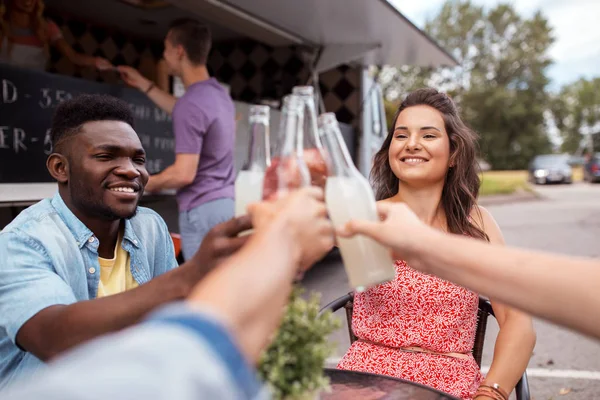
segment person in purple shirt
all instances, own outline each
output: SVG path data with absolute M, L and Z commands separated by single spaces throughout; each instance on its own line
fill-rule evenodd
M 175 140 L 176 161 L 160 173 L 150 177 L 146 190 L 151 192 L 166 189 L 177 189 L 177 198 L 179 210 L 179 223 L 184 258 L 188 259 L 197 251 L 205 235 L 212 227 L 233 217 L 234 213 L 234 182 L 235 110 L 233 102 L 225 89 L 208 72 L 206 64 L 211 45 L 211 34 L 208 28 L 197 21 L 189 19 L 181 19 L 172 23 L 164 42 L 164 59 L 170 73 L 181 78 L 186 89 L 185 93 L 179 100 L 162 90 L 132 67 L 120 66 L 119 70 L 124 81 L 142 91 L 158 106 L 172 114 Z

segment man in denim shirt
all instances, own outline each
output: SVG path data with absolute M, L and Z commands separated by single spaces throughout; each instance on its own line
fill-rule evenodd
M 201 248 L 188 262 L 177 268 L 172 241 L 164 221 L 154 211 L 137 206 L 149 177 L 145 167 L 145 152 L 133 127 L 133 117 L 126 103 L 108 96 L 86 95 L 63 103 L 57 110 L 52 125 L 53 152 L 47 160 L 48 171 L 58 181 L 59 191 L 53 198 L 44 200 L 24 211 L 0 233 L 0 383 L 0 388 L 23 376 L 29 376 L 54 356 L 78 344 L 106 333 L 120 330 L 137 322 L 153 309 L 165 303 L 186 297 L 194 285 L 221 259 L 239 248 L 245 239 L 236 237 L 237 233 L 251 227 L 248 219 L 231 220 L 214 228 Z
M 3 400 L 60 400 L 67 399 L 90 400 L 123 399 L 158 400 L 266 400 L 270 396 L 257 379 L 255 366 L 278 326 L 295 277 L 324 256 L 333 247 L 333 227 L 328 219 L 322 189 L 313 187 L 300 189 L 274 202 L 256 203 L 250 207 L 254 231 L 250 241 L 195 286 L 186 300 L 167 306 L 151 315 L 145 322 L 87 343 L 51 362 L 48 368 L 34 379 L 18 383 L 0 394 Z

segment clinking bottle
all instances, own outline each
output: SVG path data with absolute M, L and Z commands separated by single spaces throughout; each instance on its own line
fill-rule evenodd
M 235 216 L 245 215 L 248 204 L 260 201 L 262 197 L 264 177 L 267 169 L 271 164 L 270 151 L 270 132 L 269 128 L 270 110 L 268 106 L 260 105 L 252 105 L 249 110 L 249 132 L 250 136 L 247 155 L 246 159 L 236 178 L 235 185 Z
M 319 125 L 320 135 L 323 142 L 330 168 L 325 188 L 325 196 L 328 213 L 330 218 L 336 227 L 344 225 L 352 219 L 375 221 L 379 220 L 373 191 L 368 181 L 357 169 L 353 163 L 340 131 L 338 123 L 334 113 L 324 113 L 319 118 Z M 395 267 L 389 250 L 373 240 L 364 236 L 357 235 L 352 238 L 337 238 L 338 244 L 342 258 L 351 286 L 360 292 L 374 285 L 393 280 L 395 276 Z
M 304 118 L 303 103 L 300 97 L 292 94 L 284 97 L 279 132 L 279 139 L 273 155 L 272 163 L 265 173 L 263 188 L 263 200 L 272 200 L 280 193 L 310 185 L 310 174 L 307 166 L 304 160 L 303 147 L 303 124 Z

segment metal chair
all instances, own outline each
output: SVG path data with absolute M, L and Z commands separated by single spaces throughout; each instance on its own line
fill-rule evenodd
M 490 301 L 480 296 L 477 316 L 478 320 L 474 345 L 472 352 L 473 356 L 480 368 L 485 338 L 485 334 L 487 326 L 487 320 L 490 315 L 495 317 Z M 344 307 L 346 314 L 346 318 L 351 345 L 357 339 L 352 330 L 352 320 L 354 293 L 349 293 L 332 301 L 321 309 L 321 313 L 327 310 L 334 312 Z M 531 398 L 527 375 L 525 371 L 515 388 L 516 400 L 530 400 Z

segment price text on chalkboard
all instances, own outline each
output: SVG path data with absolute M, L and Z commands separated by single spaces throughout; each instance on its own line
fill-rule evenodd
M 135 129 L 147 153 L 147 167 L 150 173 L 160 172 L 174 161 L 174 141 L 172 133 L 172 122 L 169 115 L 154 105 L 145 95 L 134 89 L 118 85 L 112 85 L 12 67 L 4 64 L 0 64 L 0 183 L 15 183 L 48 182 L 52 181 L 45 165 L 47 157 L 52 151 L 50 136 L 51 119 L 58 104 L 79 94 L 88 93 L 108 94 L 120 98 L 128 103 L 135 117 Z

